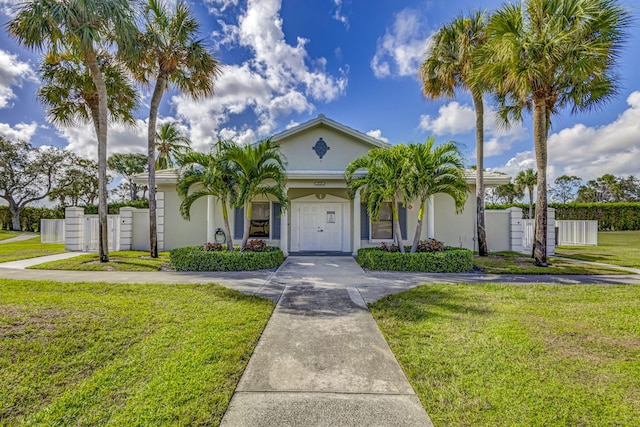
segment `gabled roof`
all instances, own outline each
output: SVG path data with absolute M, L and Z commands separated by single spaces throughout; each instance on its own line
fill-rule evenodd
M 317 126 L 322 125 L 349 136 L 358 140 L 366 144 L 375 147 L 388 148 L 392 145 L 346 126 L 328 118 L 323 114 L 319 114 L 317 117 L 308 121 L 288 129 L 272 136 L 271 140 L 278 142 L 298 133 Z

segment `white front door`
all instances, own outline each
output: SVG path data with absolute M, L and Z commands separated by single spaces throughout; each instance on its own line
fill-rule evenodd
M 300 228 L 299 233 L 300 238 L 299 245 L 299 251 L 340 251 L 342 248 L 342 243 L 343 203 L 299 203 L 299 224 Z

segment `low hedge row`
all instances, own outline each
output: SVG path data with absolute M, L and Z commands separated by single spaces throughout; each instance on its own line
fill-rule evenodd
M 175 249 L 170 252 L 170 262 L 172 267 L 177 271 L 243 271 L 252 270 L 269 269 L 277 267 L 284 262 L 284 256 L 282 252 L 279 248 L 269 247 L 267 251 L 261 252 L 220 251 L 205 251 L 202 246 L 190 246 Z
M 363 269 L 376 270 L 384 270 L 414 272 L 433 272 L 444 273 L 467 272 L 473 270 L 473 252 L 468 249 L 449 247 L 445 251 L 437 252 L 406 253 L 394 252 L 388 252 L 375 248 L 363 248 L 358 251 L 357 261 Z

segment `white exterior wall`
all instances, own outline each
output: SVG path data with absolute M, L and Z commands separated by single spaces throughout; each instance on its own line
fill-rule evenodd
M 85 220 L 84 217 L 84 208 L 72 207 L 67 207 L 65 210 L 65 249 L 72 251 L 84 251 L 84 232 L 83 234 Z
M 504 210 L 485 210 L 485 227 L 489 252 L 511 251 L 512 244 L 511 239 L 511 212 Z

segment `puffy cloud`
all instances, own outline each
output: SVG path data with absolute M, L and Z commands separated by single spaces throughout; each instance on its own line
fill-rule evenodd
M 349 27 L 349 23 L 348 18 L 344 15 L 342 11 L 343 1 L 341 0 L 333 0 L 333 2 L 336 7 L 332 17 L 336 20 L 340 22 L 348 29 Z
M 34 71 L 28 63 L 20 61 L 17 55 L 10 53 L 0 49 L 0 108 L 10 107 L 9 102 L 16 97 L 11 86 L 20 86 L 24 80 L 37 81 L 36 75 Z
M 367 132 L 366 133 L 367 135 L 382 141 L 386 143 L 388 143 L 389 139 L 382 136 L 382 131 L 379 129 L 375 129 L 377 130 L 370 130 Z
M 210 99 L 194 101 L 185 95 L 178 95 L 171 99 L 179 118 L 185 120 L 191 127 L 191 138 L 197 145 L 207 145 L 222 135 L 220 130 L 236 114 L 254 115 L 258 123 L 254 132 L 255 137 L 267 136 L 277 128 L 279 118 L 294 113 L 311 113 L 315 107 L 313 102 L 331 102 L 344 94 L 348 83 L 347 70 L 343 70 L 339 78 L 326 72 L 326 58 L 309 59 L 305 46 L 308 40 L 299 37 L 295 44 L 287 44 L 282 28 L 282 20 L 280 16 L 281 0 L 249 0 L 246 9 L 239 17 L 236 24 L 222 23 L 220 46 L 239 46 L 248 50 L 252 56 L 241 64 L 227 66 L 216 83 L 216 94 Z M 227 127 L 223 135 L 235 135 L 239 138 L 248 138 L 252 133 L 242 129 Z M 235 2 L 216 0 L 226 7 Z
M 418 68 L 424 57 L 430 40 L 422 24 L 424 20 L 418 11 L 406 8 L 396 14 L 391 28 L 387 28 L 385 35 L 378 39 L 376 52 L 370 63 L 375 76 L 380 79 L 393 75 L 402 76 L 416 76 Z
M 0 123 L 0 135 L 12 141 L 23 141 L 30 142 L 37 129 L 38 126 L 36 122 L 33 122 L 29 124 L 23 123 L 19 123 L 12 127 L 8 124 L 4 123 Z
M 109 126 L 107 151 L 109 156 L 115 153 L 141 153 L 146 154 L 147 150 L 147 126 L 145 121 L 137 120 L 136 126 L 127 126 L 116 124 Z M 60 136 L 68 141 L 67 148 L 82 157 L 94 160 L 97 160 L 97 139 L 95 134 L 95 130 L 92 124 L 79 125 L 62 128 L 59 132 Z

